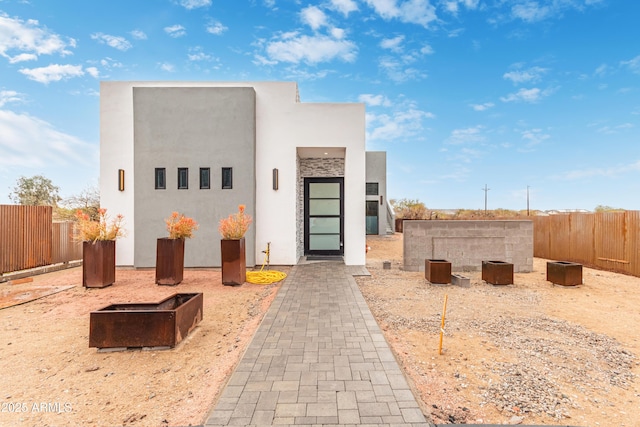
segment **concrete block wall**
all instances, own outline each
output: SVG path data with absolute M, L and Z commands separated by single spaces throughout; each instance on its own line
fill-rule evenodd
M 484 260 L 504 261 L 514 264 L 514 272 L 531 272 L 533 268 L 533 222 L 526 220 L 472 221 L 424 220 L 404 221 L 403 240 L 403 249 L 404 269 L 408 271 L 424 271 L 425 259 L 446 259 L 452 263 L 452 271 L 480 271 Z

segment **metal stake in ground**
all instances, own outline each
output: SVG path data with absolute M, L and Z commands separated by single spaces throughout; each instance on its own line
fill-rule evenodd
M 439 355 L 442 355 L 443 335 L 444 335 L 445 320 L 446 310 L 448 295 L 445 294 L 443 310 L 442 316 L 440 333 L 439 346 Z

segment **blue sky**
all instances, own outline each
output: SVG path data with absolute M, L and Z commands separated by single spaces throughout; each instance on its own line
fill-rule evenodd
M 484 208 L 484 185 L 488 185 L 488 208 L 525 209 L 528 185 L 531 209 L 592 209 L 599 204 L 630 209 L 640 208 L 640 2 L 615 0 L 185 0 L 124 1 L 120 0 L 0 0 L 0 203 L 9 203 L 8 195 L 20 176 L 44 175 L 60 187 L 63 198 L 99 182 L 99 84 L 100 80 L 297 81 L 302 102 L 364 102 L 367 106 L 367 150 L 387 150 L 388 197 L 418 199 L 431 208 Z

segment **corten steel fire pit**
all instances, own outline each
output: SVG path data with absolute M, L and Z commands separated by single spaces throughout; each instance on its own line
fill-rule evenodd
M 482 261 L 482 280 L 493 285 L 506 285 L 513 284 L 514 280 L 514 268 L 513 264 L 502 261 Z
M 101 348 L 132 347 L 174 347 L 192 331 L 203 318 L 203 293 L 175 294 L 157 303 L 132 303 L 114 304 L 90 313 L 90 325 L 89 346 Z
M 446 284 L 450 283 L 451 279 L 451 262 L 441 259 L 425 259 L 425 277 L 430 283 L 439 284 Z
M 547 281 L 564 286 L 573 286 L 582 284 L 582 264 L 562 261 L 557 261 L 555 262 L 547 262 Z

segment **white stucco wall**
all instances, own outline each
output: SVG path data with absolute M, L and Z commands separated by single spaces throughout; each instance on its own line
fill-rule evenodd
M 297 83 L 290 82 L 101 82 L 101 205 L 114 214 L 122 213 L 132 226 L 135 213 L 133 209 L 135 189 L 132 182 L 133 172 L 133 87 L 253 87 L 256 92 L 256 213 L 253 226 L 256 231 L 256 262 L 261 263 L 267 242 L 271 242 L 271 265 L 289 265 L 297 263 L 296 246 L 296 155 L 298 147 L 345 147 L 345 237 L 344 257 L 346 265 L 365 265 L 365 218 L 364 211 L 365 177 L 365 104 L 307 104 L 297 102 Z M 134 265 L 134 236 L 131 234 L 117 243 L 117 265 Z M 126 169 L 125 192 L 119 192 L 117 188 L 117 169 Z M 272 168 L 279 169 L 279 188 L 276 192 L 272 187 Z

